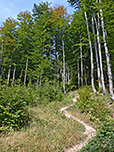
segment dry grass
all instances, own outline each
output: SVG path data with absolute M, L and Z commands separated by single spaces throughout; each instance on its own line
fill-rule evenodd
M 77 107 L 76 105 L 73 106 L 68 109 L 69 114 L 70 113 L 75 117 L 83 121 L 89 125 L 90 125 L 94 127 L 95 127 L 94 124 L 90 119 L 89 113 L 88 115 L 83 113 L 81 113 L 81 112 Z
M 55 102 L 51 103 L 47 106 L 43 106 L 32 108 L 30 110 L 32 121 L 29 128 L 25 130 L 18 132 L 13 132 L 8 135 L 4 137 L 2 136 L 0 139 L 0 152 L 58 152 L 63 151 L 67 148 L 74 145 L 84 139 L 83 133 L 85 129 L 81 124 L 71 119 L 67 119 L 63 114 L 58 111 L 61 106 L 65 106 L 61 103 L 53 103 Z

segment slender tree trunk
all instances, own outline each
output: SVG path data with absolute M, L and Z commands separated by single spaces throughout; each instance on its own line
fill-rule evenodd
M 36 88 L 37 90 L 39 87 L 39 78 L 37 76 Z
M 98 24 L 95 16 L 95 14 L 93 14 L 94 16 L 94 18 L 96 26 L 97 36 L 98 48 L 99 58 L 100 64 L 101 78 L 102 85 L 103 93 L 106 94 L 106 92 L 104 80 L 104 73 L 103 68 L 102 55 L 101 48 L 100 35 L 100 27 L 99 14 L 98 15 Z
M 66 94 L 65 85 L 65 58 L 64 45 L 64 40 L 62 40 L 63 53 L 63 86 L 64 94 Z
M 100 70 L 99 63 L 98 52 L 96 39 L 95 34 L 95 29 L 93 16 L 94 16 L 92 13 L 92 29 L 94 37 L 94 42 L 95 50 L 96 58 L 97 70 L 98 82 L 99 90 L 102 86 L 101 83 L 100 80 L 101 82 Z
M 68 82 L 67 78 L 68 76 L 68 72 L 66 70 L 66 84 Z
M 89 32 L 89 27 L 87 15 L 86 10 L 84 13 L 86 21 L 87 29 L 88 36 L 90 48 L 90 52 L 91 60 L 90 58 L 91 62 L 91 83 L 93 92 L 97 92 L 96 91 L 94 84 L 94 70 L 93 57 L 92 45 Z
M 82 53 L 82 49 L 81 38 L 80 41 L 80 52 L 81 64 L 81 86 L 83 86 L 83 60 L 82 55 L 83 57 Z
M 12 86 L 14 86 L 15 77 L 16 69 L 16 65 L 14 66 L 13 77 L 12 82 Z
M 11 68 L 11 61 L 9 65 L 8 76 L 7 81 L 7 85 L 9 85 L 10 78 Z
M 70 84 L 70 75 L 69 66 L 68 69 L 68 84 Z
M 101 22 L 103 35 L 103 39 L 104 43 L 105 53 L 107 64 L 108 71 L 109 85 L 109 90 L 111 98 L 114 100 L 113 86 L 112 75 L 110 61 L 110 57 L 107 44 L 106 39 L 106 34 L 104 26 L 104 21 L 102 13 L 102 9 L 100 9 Z M 98 1 L 101 2 L 101 0 Z
M 26 59 L 26 66 L 24 79 L 24 85 L 26 85 L 26 79 L 27 75 L 28 63 L 28 56 Z
M 84 73 L 85 85 L 87 86 L 88 85 L 87 78 L 87 71 L 86 67 L 85 58 L 84 61 L 83 61 L 85 66 L 84 69 Z
M 88 85 L 87 82 L 87 76 L 86 69 L 84 67 L 85 79 L 85 85 L 87 86 Z
M 77 59 L 77 67 L 78 79 L 78 90 L 80 87 L 80 72 L 79 63 L 79 59 Z

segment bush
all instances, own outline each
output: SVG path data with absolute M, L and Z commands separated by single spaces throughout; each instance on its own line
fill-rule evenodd
M 62 89 L 60 88 L 58 84 L 54 81 L 50 81 L 48 82 L 47 82 L 37 90 L 37 94 L 38 102 L 41 104 L 48 104 L 49 102 L 56 101 L 61 101 L 63 97 Z
M 107 116 L 111 116 L 111 114 L 107 106 L 107 103 L 103 101 L 100 99 L 92 99 L 91 96 L 92 92 L 91 94 L 91 88 L 87 87 L 83 87 L 85 88 L 82 88 L 78 91 L 80 96 L 77 103 L 78 106 L 81 111 L 82 112 L 88 114 L 86 113 L 90 114 L 90 119 L 97 122 L 100 121 L 105 121 L 107 120 Z
M 79 151 L 81 152 L 88 152 L 86 151 L 91 152 L 113 152 L 114 148 L 114 131 L 112 122 L 104 122 L 99 129 L 96 136 L 89 142 L 89 144 L 84 147 Z
M 48 104 L 49 102 L 56 101 L 61 101 L 63 97 L 63 94 L 56 82 L 47 82 L 37 90 L 33 87 L 27 86 L 29 87 L 21 86 L 16 86 L 12 87 L 2 86 L 0 84 L 0 131 L 7 130 L 20 129 L 25 125 L 28 123 L 29 117 L 28 106 L 35 106 L 39 104 Z
M 85 113 L 89 113 L 90 117 L 90 119 L 96 123 L 100 128 L 98 128 L 97 135 L 90 141 L 88 145 L 87 145 L 79 151 L 81 152 L 113 152 L 113 148 L 114 142 L 113 144 L 114 138 L 114 132 L 113 125 L 109 118 L 111 118 L 111 114 L 110 110 L 109 110 L 106 102 L 99 98 L 93 99 L 91 96 L 91 89 L 88 87 L 83 87 L 85 88 L 81 88 L 78 92 L 79 92 L 80 98 L 78 100 L 77 104 L 80 110 Z
M 22 87 L 18 86 L 12 87 L 0 86 L 0 131 L 6 130 L 19 129 L 23 127 L 28 121 L 29 117 L 29 115 L 27 110 L 26 101 L 24 101 L 23 96 L 23 91 Z

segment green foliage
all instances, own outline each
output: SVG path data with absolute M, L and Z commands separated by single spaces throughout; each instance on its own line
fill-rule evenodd
M 48 104 L 49 102 L 56 101 L 61 101 L 63 97 L 62 89 L 61 91 L 59 88 L 59 87 L 56 82 L 47 82 L 37 90 L 32 85 L 32 84 L 27 87 L 23 86 L 13 86 L 15 87 L 0 86 L 0 131 L 7 130 L 20 129 L 28 123 L 29 117 L 28 106 L 35 106 L 41 104 Z
M 17 87 L 17 86 L 10 88 L 5 87 L 7 86 L 0 86 L 0 131 L 7 130 L 17 129 L 21 129 L 28 121 L 29 117 L 29 114 L 27 110 L 26 101 L 24 99 L 23 95 L 23 91 L 22 87 Z
M 61 88 L 59 88 L 59 84 L 58 86 L 57 82 L 53 81 L 48 81 L 50 82 L 46 82 L 43 86 L 39 87 L 39 89 L 37 91 L 38 103 L 46 104 L 53 101 L 62 101 L 63 95 Z
M 90 141 L 88 145 L 87 145 L 79 151 L 82 152 L 88 152 L 86 151 L 92 152 L 96 152 L 94 151 L 98 152 L 102 152 L 100 151 L 105 152 L 113 152 L 114 148 L 114 130 L 112 122 L 106 122 L 102 124 L 102 126 L 97 133 L 96 137 L 95 137 Z
M 111 113 L 107 106 L 107 105 L 106 101 L 101 101 L 103 100 L 99 98 L 93 99 L 92 95 L 91 90 L 89 87 L 85 87 L 83 88 L 82 88 L 78 91 L 80 96 L 80 98 L 78 100 L 77 104 L 80 110 L 85 113 L 89 113 L 90 117 L 90 120 L 94 121 L 100 128 L 98 130 L 96 137 L 93 138 L 89 143 L 89 144 L 84 147 L 80 152 L 87 152 L 85 151 L 93 152 L 97 151 L 98 152 L 102 152 L 100 151 L 107 152 L 112 152 L 113 150 L 113 139 L 114 133 L 113 124 L 109 118 L 111 118 Z
M 78 92 L 80 96 L 77 103 L 78 106 L 81 111 L 87 114 L 88 112 L 90 115 L 90 119 L 97 122 L 101 121 L 105 121 L 107 120 L 107 116 L 111 116 L 109 109 L 107 107 L 107 103 L 103 101 L 100 99 L 94 99 L 90 96 L 92 96 L 92 91 L 90 87 L 82 87 Z

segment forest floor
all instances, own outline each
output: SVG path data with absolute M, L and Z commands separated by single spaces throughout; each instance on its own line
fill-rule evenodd
M 64 112 L 64 113 L 67 118 L 71 118 L 75 120 L 76 121 L 77 121 L 82 124 L 85 128 L 84 136 L 85 134 L 86 136 L 85 140 L 84 140 L 72 147 L 65 150 L 65 152 L 78 152 L 81 148 L 87 144 L 89 140 L 93 138 L 96 134 L 96 130 L 90 126 L 90 125 L 85 122 L 84 123 L 84 116 L 83 114 L 83 119 L 80 120 L 80 115 L 82 118 L 82 114 L 81 116 L 78 110 L 78 114 L 77 117 L 75 117 L 71 114 L 68 112 L 67 111 L 68 109 L 74 105 L 74 104 L 69 105 L 71 106 L 67 106 L 65 107 L 60 109 L 60 112 Z M 73 98 L 73 102 L 76 102 L 76 98 Z M 86 115 L 86 119 L 85 120 L 87 120 L 88 119 L 89 120 Z M 76 114 L 76 111 L 75 112 Z
M 50 104 L 46 105 L 40 105 L 37 107 L 30 107 L 29 110 L 31 117 L 31 122 L 28 127 L 20 131 L 13 131 L 5 135 L 1 135 L 0 140 L 0 152 L 74 152 L 78 151 L 86 144 L 87 144 L 88 140 L 95 136 L 96 131 L 90 126 L 93 126 L 88 116 L 83 114 L 78 110 L 74 109 L 72 101 L 72 98 L 74 103 L 76 100 L 75 95 L 76 97 L 76 92 L 72 92 L 68 97 L 67 95 L 65 100 L 64 98 L 64 102 L 51 102 Z M 60 108 L 63 107 L 65 108 Z
M 29 111 L 31 118 L 31 120 L 29 126 L 20 131 L 13 131 L 9 133 L 5 134 L 1 134 L 0 141 L 0 152 L 62 152 L 80 142 L 85 140 L 86 136 L 84 133 L 86 129 L 83 124 L 71 118 L 68 119 L 64 114 L 60 112 L 60 108 L 63 107 L 67 106 L 72 104 L 72 99 L 74 95 L 70 95 L 65 97 L 64 101 L 60 102 L 52 102 L 47 105 L 40 105 L 36 107 L 29 107 Z

